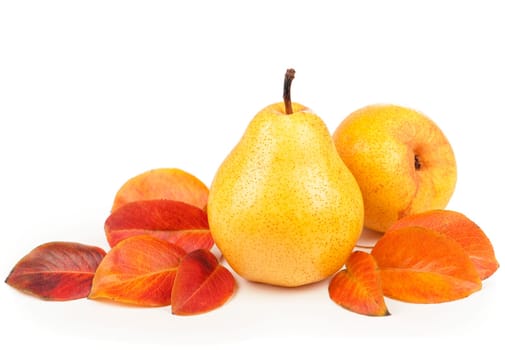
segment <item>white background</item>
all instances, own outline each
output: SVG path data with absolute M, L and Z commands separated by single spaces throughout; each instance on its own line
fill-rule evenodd
M 481 226 L 493 242 L 498 259 L 504 264 L 503 201 L 504 103 L 505 81 L 505 14 L 499 1 L 353 1 L 345 2 L 299 1 L 210 1 L 49 1 L 0 1 L 0 263 L 0 277 L 4 280 L 16 262 L 38 244 L 64 239 L 108 248 L 102 228 L 116 191 L 127 179 L 149 169 L 174 166 L 188 171 L 209 185 L 218 166 L 238 140 L 250 119 L 264 106 L 282 99 L 282 80 L 286 67 L 297 69 L 292 99 L 310 107 L 326 122 L 331 133 L 348 113 L 373 102 L 394 103 L 419 109 L 437 122 L 454 147 L 459 167 L 458 187 L 448 207 L 464 213 Z M 135 308 L 83 299 L 70 302 L 45 302 L 21 293 L 4 283 L 0 284 L 1 342 L 21 348 L 31 344 L 46 348 L 90 348 L 103 345 L 133 348 L 149 345 L 165 349 L 206 344 L 212 348 L 241 345 L 255 348 L 273 345 L 382 346 L 424 346 L 441 343 L 478 345 L 503 332 L 504 291 L 503 268 L 483 283 L 483 290 L 463 300 L 437 305 L 416 305 L 386 299 L 392 317 L 372 318 L 351 313 L 334 304 L 327 295 L 328 281 L 297 289 L 283 289 L 248 283 L 237 277 L 239 288 L 234 298 L 222 308 L 204 315 L 183 318 L 171 315 L 170 308 Z

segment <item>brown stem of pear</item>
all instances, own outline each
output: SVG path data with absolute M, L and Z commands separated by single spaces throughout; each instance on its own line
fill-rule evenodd
M 286 114 L 291 114 L 293 113 L 291 100 L 291 84 L 295 76 L 295 70 L 293 69 L 287 69 L 285 76 L 284 82 L 283 97 L 285 106 L 285 110 Z

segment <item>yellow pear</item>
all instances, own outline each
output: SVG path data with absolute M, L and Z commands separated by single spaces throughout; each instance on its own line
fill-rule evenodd
M 309 109 L 297 103 L 291 103 L 290 88 L 295 70 L 287 70 L 284 87 L 284 102 L 273 104 L 260 111 L 249 124 L 242 138 L 220 166 L 210 187 L 207 211 L 210 228 L 216 244 L 233 270 L 247 280 L 281 286 L 295 287 L 319 281 L 333 274 L 340 269 L 352 251 L 361 233 L 364 217 L 363 203 L 359 187 L 353 176 L 338 155 L 331 136 L 324 122 Z
M 334 142 L 341 157 L 353 174 L 360 186 L 364 201 L 365 211 L 365 226 L 373 230 L 384 232 L 395 222 L 404 216 L 434 209 L 443 209 L 448 203 L 454 191 L 457 178 L 457 170 L 454 152 L 447 138 L 435 122 L 422 113 L 411 108 L 389 104 L 378 104 L 363 107 L 353 112 L 343 120 L 333 133 Z

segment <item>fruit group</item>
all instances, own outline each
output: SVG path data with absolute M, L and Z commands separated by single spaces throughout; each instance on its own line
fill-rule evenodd
M 443 209 L 448 203 L 455 188 L 457 173 L 455 156 L 449 141 L 438 126 L 424 114 L 409 108 L 393 105 L 370 105 L 351 113 L 335 130 L 333 137 L 339 155 L 353 174 L 359 184 L 363 197 L 365 209 L 365 226 L 373 230 L 384 232 L 397 220 L 407 215 L 434 209 Z
M 210 228 L 215 242 L 230 265 L 237 273 L 248 280 L 282 286 L 298 286 L 322 280 L 341 268 L 358 240 L 363 224 L 363 203 L 357 183 L 336 152 L 330 133 L 322 120 L 307 108 L 290 100 L 289 87 L 295 71 L 287 70 L 285 84 L 285 102 L 273 104 L 260 111 L 250 123 L 240 141 L 220 166 L 210 188 L 208 204 L 208 216 Z

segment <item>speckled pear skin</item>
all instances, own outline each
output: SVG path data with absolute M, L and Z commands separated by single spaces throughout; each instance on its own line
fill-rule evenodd
M 231 267 L 245 279 L 274 285 L 294 287 L 319 281 L 331 275 L 341 268 L 352 251 L 362 231 L 364 211 L 360 189 L 353 176 L 339 157 L 330 134 L 324 122 L 310 110 L 299 104 L 293 103 L 293 114 L 286 114 L 284 104 L 278 103 L 266 107 L 253 118 L 240 141 L 220 166 L 211 185 L 207 209 L 210 228 L 216 244 Z

